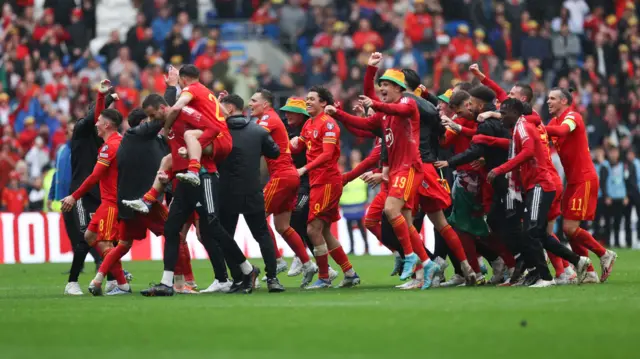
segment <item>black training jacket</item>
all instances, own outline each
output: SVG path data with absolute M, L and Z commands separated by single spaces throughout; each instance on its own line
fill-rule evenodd
M 432 163 L 438 160 L 438 151 L 440 146 L 439 141 L 440 138 L 445 132 L 442 126 L 437 109 L 433 104 L 422 98 L 410 92 L 406 92 L 404 96 L 411 98 L 417 103 L 420 116 L 420 140 L 419 147 L 421 158 L 424 163 Z
M 260 181 L 260 163 L 262 155 L 271 159 L 277 158 L 280 154 L 280 149 L 266 130 L 255 122 L 244 116 L 239 115 L 227 117 L 227 124 L 233 140 L 233 148 L 230 154 L 219 166 L 220 180 L 220 197 L 224 198 L 229 195 L 250 195 L 263 190 Z
M 94 120 L 95 111 L 101 111 L 104 109 L 95 109 L 95 102 L 90 105 L 88 112 L 85 117 L 76 122 L 70 143 L 72 176 L 70 192 L 71 193 L 78 189 L 83 182 L 92 172 L 97 161 L 98 150 L 104 141 L 97 135 L 97 131 Z M 99 185 L 95 185 L 84 197 L 90 197 L 99 203 L 100 199 Z M 113 102 L 113 98 L 108 94 L 104 102 L 107 108 Z
M 294 154 L 292 152 L 292 157 L 294 164 L 296 168 L 301 168 L 307 164 L 306 155 L 305 151 Z M 310 192 L 310 185 L 309 181 L 308 174 L 305 173 L 300 179 L 300 187 L 299 192 Z M 289 138 L 299 137 L 301 133 L 301 130 L 304 125 L 304 121 L 299 127 L 293 127 L 287 126 Z
M 123 199 L 130 200 L 141 198 L 153 184 L 162 158 L 170 152 L 168 145 L 162 136 L 158 134 L 164 125 L 158 121 L 151 121 L 126 130 L 117 153 L 118 179 L 118 204 L 119 218 L 129 219 L 134 217 L 134 211 L 122 204 Z
M 455 155 L 448 160 L 449 165 L 454 167 L 471 162 L 483 156 L 486 162 L 485 167 L 487 172 L 505 163 L 508 158 L 508 151 L 497 147 L 493 147 L 482 144 L 472 143 L 465 152 Z M 490 118 L 478 126 L 477 133 L 489 136 L 501 138 L 511 138 L 511 132 L 503 126 L 501 120 L 496 118 Z M 507 187 L 505 176 L 503 175 L 496 178 L 493 183 L 494 191 L 498 194 L 506 193 Z

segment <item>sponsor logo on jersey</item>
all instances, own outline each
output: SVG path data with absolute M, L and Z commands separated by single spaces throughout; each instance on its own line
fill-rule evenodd
M 385 142 L 387 146 L 387 147 L 391 147 L 393 145 L 394 141 L 394 135 L 391 129 L 392 128 L 388 128 L 386 129 L 385 130 Z
M 334 132 L 327 132 L 326 131 L 325 136 L 331 137 L 335 137 L 336 135 L 336 133 Z
M 108 154 L 106 153 L 100 153 L 99 157 L 104 158 L 108 158 Z
M 104 152 L 109 148 L 108 145 L 104 145 L 101 149 L 101 152 Z

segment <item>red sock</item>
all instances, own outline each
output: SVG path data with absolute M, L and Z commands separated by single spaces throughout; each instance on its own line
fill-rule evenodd
M 328 254 L 324 254 L 322 255 L 317 255 L 315 256 L 317 265 L 319 269 L 318 276 L 321 279 L 325 279 L 326 281 L 329 277 L 329 273 L 328 268 L 329 268 L 328 261 Z
M 301 238 L 297 232 L 291 227 L 289 227 L 283 232 L 282 236 L 298 258 L 300 259 L 303 264 L 308 262 L 310 259 L 305 246 Z
M 468 233 L 462 231 L 458 233 L 452 229 L 452 232 L 457 235 L 462 246 L 467 259 L 471 267 L 475 273 L 480 273 L 481 269 L 479 264 L 477 258 L 478 257 L 474 238 Z M 453 228 L 450 225 L 449 228 Z
M 490 234 L 486 241 L 489 248 L 496 252 L 503 260 L 507 268 L 514 268 L 516 263 L 515 259 L 513 255 L 502 241 L 494 234 Z
M 439 232 L 444 239 L 448 247 L 452 252 L 453 255 L 461 262 L 468 259 L 465 252 L 459 237 L 451 226 L 447 225 L 442 229 Z
M 409 230 L 410 232 L 411 244 L 413 249 L 420 259 L 421 262 L 425 262 L 429 259 L 428 255 L 424 247 L 424 243 L 418 232 L 414 226 L 412 225 Z
M 372 220 L 367 218 L 365 218 L 364 225 L 370 232 L 374 234 L 374 236 L 379 240 L 379 242 L 382 237 L 381 232 L 381 225 L 380 221 L 376 220 Z
M 561 258 L 550 252 L 547 252 L 547 254 L 551 263 L 554 268 L 555 273 L 557 278 L 558 277 L 563 273 L 564 273 L 564 268 L 565 268 L 563 263 L 562 258 Z
M 200 161 L 196 159 L 190 159 L 189 162 L 188 167 L 188 171 L 196 174 L 199 175 L 200 170 L 201 166 Z
M 394 232 L 398 239 L 402 247 L 405 256 L 413 254 L 413 249 L 411 243 L 411 237 L 409 232 L 409 228 L 404 217 L 401 214 L 390 221 Z
M 344 251 L 342 246 L 338 246 L 340 247 L 334 248 L 335 249 L 329 251 L 329 253 L 334 261 L 340 266 L 344 274 L 345 273 L 353 268 L 352 267 L 352 266 L 348 258 L 348 257 Z
M 190 251 L 187 243 L 181 241 L 180 246 L 184 248 L 184 258 L 185 256 L 184 265 L 184 273 L 185 281 L 191 282 L 194 281 L 194 277 L 192 269 L 190 253 Z
M 269 223 L 267 223 L 267 227 L 274 246 L 274 248 L 276 255 L 276 259 L 278 259 L 282 258 L 282 254 L 279 248 L 278 247 L 275 235 Z
M 159 198 L 159 193 L 156 189 L 152 187 L 148 192 L 144 194 L 143 199 L 146 202 L 150 204 L 153 203 L 157 202 L 158 196 Z
M 569 241 L 572 248 L 573 252 L 580 256 L 582 256 L 589 257 L 589 253 L 587 248 L 580 243 L 579 240 L 574 237 L 573 238 L 569 238 Z M 587 270 L 588 272 L 592 272 L 594 271 L 594 267 L 590 264 Z
M 606 249 L 597 241 L 593 237 L 590 233 L 585 230 L 581 228 L 578 228 L 571 237 L 575 238 L 578 241 L 584 246 L 590 250 L 594 253 L 599 257 L 602 257 L 606 253 Z
M 118 257 L 117 259 L 110 267 L 109 273 L 113 275 L 119 285 L 122 285 L 127 283 L 122 266 L 120 259 L 122 257 Z M 110 248 L 101 253 L 103 259 L 103 263 L 112 251 L 114 253 L 115 248 Z
M 100 266 L 98 272 L 104 275 L 109 272 L 117 261 L 120 261 L 121 258 L 128 253 L 129 249 L 127 246 L 119 244 L 114 249 L 108 249 L 105 253 L 103 257 L 103 261 Z

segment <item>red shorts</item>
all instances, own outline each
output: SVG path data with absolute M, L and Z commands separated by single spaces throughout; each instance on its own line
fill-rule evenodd
M 569 220 L 588 220 L 590 221 L 594 219 L 597 205 L 599 186 L 597 178 L 585 182 L 574 184 L 568 184 L 562 198 L 562 214 L 564 219 Z
M 382 216 L 384 212 L 384 208 L 386 200 L 388 196 L 388 185 L 384 182 L 382 182 L 380 191 L 374 198 L 370 204 L 366 212 L 365 217 L 365 222 L 378 222 L 382 220 Z
M 446 180 L 442 180 L 431 163 L 423 163 L 423 179 L 418 190 L 418 196 L 416 196 L 416 205 L 413 209 L 417 209 L 418 205 L 425 214 L 430 213 L 434 213 L 448 208 L 452 202 L 448 185 L 445 186 Z
M 116 203 L 102 202 L 94 214 L 88 226 L 87 230 L 98 234 L 98 241 L 115 241 L 119 239 L 118 227 L 117 225 L 118 209 Z
M 334 184 L 312 185 L 310 190 L 309 203 L 309 212 L 307 224 L 315 219 L 319 219 L 327 223 L 332 223 L 337 221 L 341 218 L 339 210 L 339 201 L 342 194 L 342 183 L 336 183 Z
M 300 184 L 300 178 L 297 174 L 287 175 L 280 177 L 272 177 L 265 186 L 263 191 L 264 195 L 265 211 L 268 214 L 278 214 L 287 212 L 291 212 L 295 209 L 298 191 Z
M 403 200 L 405 203 L 403 209 L 413 210 L 415 199 L 418 193 L 418 189 L 421 184 L 423 175 L 422 172 L 417 170 L 412 167 L 408 169 L 391 172 L 389 176 L 389 187 L 388 196 L 391 197 Z
M 152 205 L 149 214 L 138 214 L 133 218 L 119 220 L 119 227 L 120 239 L 125 241 L 138 240 L 142 240 L 146 238 L 147 232 L 149 230 L 157 236 L 164 235 L 164 226 L 168 213 L 167 207 L 157 202 Z
M 556 190 L 556 194 L 553 202 L 549 211 L 548 218 L 547 216 L 548 221 L 552 221 L 558 218 L 562 213 L 561 208 L 562 199 L 563 193 L 562 195 L 562 190 Z
M 217 166 L 229 155 L 232 150 L 233 145 L 232 144 L 232 139 L 230 135 L 221 133 L 214 139 L 213 144 L 213 159 Z

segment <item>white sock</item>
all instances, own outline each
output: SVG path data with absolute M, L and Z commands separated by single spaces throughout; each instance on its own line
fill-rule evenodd
M 355 275 L 355 271 L 352 269 L 354 268 L 350 269 L 346 272 L 345 271 L 345 276 L 348 277 L 353 277 Z
M 123 290 L 124 291 L 128 291 L 130 290 L 130 286 L 129 283 L 124 283 L 126 284 L 118 285 L 119 289 Z
M 393 251 L 393 255 L 396 257 L 400 257 L 400 253 L 397 251 Z
M 253 266 L 246 260 L 244 262 L 240 264 L 240 268 L 243 274 L 246 275 L 250 274 L 253 270 Z
M 428 258 L 426 258 L 428 259 L 423 262 L 422 263 L 424 268 L 426 268 L 426 266 L 432 261 Z
M 101 283 L 104 279 L 104 274 L 103 274 L 99 272 L 97 273 L 96 274 L 96 275 L 94 279 L 95 282 Z
M 172 271 L 164 271 L 163 274 L 161 282 L 161 284 L 171 287 L 173 286 L 173 280 L 174 272 Z

